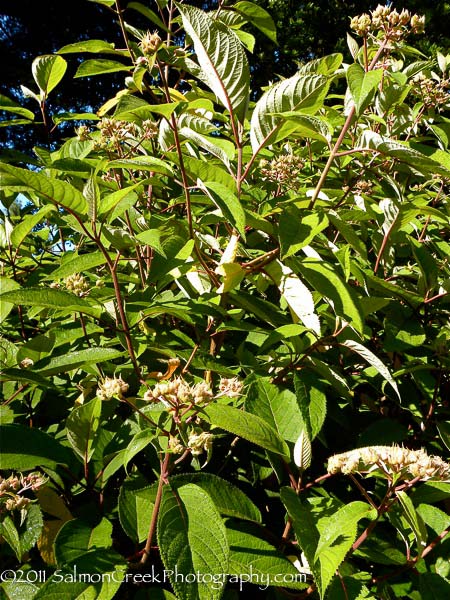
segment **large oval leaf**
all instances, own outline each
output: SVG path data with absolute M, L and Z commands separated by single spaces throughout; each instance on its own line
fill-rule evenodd
M 165 568 L 177 596 L 181 600 L 218 600 L 223 592 L 223 587 L 214 582 L 213 577 L 228 574 L 228 565 L 229 551 L 225 527 L 215 505 L 207 493 L 196 485 L 188 484 L 175 491 L 168 486 L 164 487 L 157 525 L 158 543 Z M 192 574 L 198 575 L 192 579 Z
M 272 86 L 258 101 L 252 114 L 250 136 L 253 153 L 257 152 L 263 145 L 268 144 L 284 120 L 280 118 L 271 114 L 289 111 L 299 111 L 304 114 L 315 114 L 321 107 L 328 91 L 330 80 L 322 75 L 296 75 Z
M 275 429 L 265 421 L 257 416 L 243 411 L 230 406 L 217 404 L 214 403 L 209 405 L 203 412 L 210 418 L 212 424 L 258 445 L 274 453 L 283 455 L 289 459 L 290 455 L 289 449 L 286 443 L 280 437 Z
M 177 5 L 182 16 L 184 29 L 194 43 L 194 47 L 201 70 L 197 75 L 216 95 L 219 100 L 228 110 L 236 115 L 240 121 L 244 120 L 249 99 L 249 66 L 239 38 L 233 31 L 220 22 L 213 19 L 200 9 L 186 5 Z

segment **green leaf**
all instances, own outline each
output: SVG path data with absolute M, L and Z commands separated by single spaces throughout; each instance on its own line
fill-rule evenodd
M 353 229 L 351 225 L 346 221 L 340 218 L 340 216 L 334 211 L 330 210 L 326 212 L 329 220 L 336 228 L 342 236 L 363 259 L 367 260 L 367 251 L 366 247 L 364 243 Z
M 20 289 L 20 284 L 13 280 L 6 277 L 0 275 L 0 291 L 5 292 Z M 0 323 L 2 323 L 7 317 L 13 308 L 15 304 L 0 300 Z
M 34 369 L 38 374 L 53 375 L 63 372 L 67 372 L 79 367 L 84 364 L 91 365 L 115 359 L 123 356 L 125 352 L 112 348 L 91 347 L 59 356 L 52 356 L 42 359 L 34 365 Z
M 148 245 L 161 255 L 161 256 L 166 257 L 164 249 L 161 243 L 161 238 L 162 234 L 161 230 L 157 229 L 149 229 L 142 232 L 137 235 L 136 239 L 143 244 Z
M 188 484 L 175 491 L 166 486 L 164 487 L 157 525 L 157 537 L 162 559 L 177 597 L 181 600 L 218 600 L 223 592 L 223 588 L 212 582 L 210 574 L 228 574 L 229 551 L 225 527 L 215 505 L 207 493 L 196 485 Z M 185 575 L 197 573 L 207 575 L 191 583 L 182 582 L 174 575 L 176 567 L 177 572 Z
M 73 409 L 66 421 L 67 438 L 70 444 L 78 456 L 87 464 L 90 460 L 95 450 L 94 442 L 97 431 L 100 425 L 100 419 L 102 407 L 102 402 L 99 398 L 95 398 L 87 403 Z
M 298 541 L 306 557 L 315 579 L 315 581 L 322 599 L 338 567 L 344 560 L 356 538 L 358 522 L 363 518 L 375 519 L 377 515 L 376 510 L 366 503 L 357 501 L 343 506 L 329 516 L 325 516 L 318 519 L 312 512 L 306 503 L 302 503 L 298 497 L 292 489 L 285 488 L 281 489 L 281 498 L 286 507 L 291 518 Z
M 378 371 L 386 381 L 388 381 L 396 393 L 401 402 L 401 398 L 397 384 L 393 378 L 389 370 L 375 354 L 359 343 L 353 340 L 346 340 L 340 344 L 345 346 L 362 356 L 366 361 Z
M 231 7 L 244 17 L 247 21 L 258 29 L 263 33 L 271 40 L 276 43 L 277 41 L 275 24 L 269 13 L 264 9 L 253 2 L 245 1 L 239 1 Z
M 261 522 L 262 518 L 259 510 L 247 496 L 238 488 L 232 484 L 216 475 L 209 473 L 192 473 L 188 474 L 183 474 L 170 477 L 170 484 L 173 489 L 177 490 L 182 486 L 191 483 L 203 489 L 209 496 L 221 514 L 239 519 Z
M 321 336 L 320 323 L 319 318 L 315 311 L 314 302 L 311 292 L 293 272 L 289 267 L 276 260 L 265 266 L 265 270 L 277 286 L 293 313 L 307 328 L 312 330 L 317 336 Z
M 0 534 L 2 537 L 15 553 L 18 560 L 21 561 L 22 553 L 19 533 L 11 517 L 7 516 L 0 522 Z
M 105 59 L 90 59 L 81 63 L 78 68 L 74 78 L 88 77 L 96 75 L 126 71 L 130 72 L 132 67 L 125 65 L 121 62 Z
M 155 12 L 139 2 L 131 2 L 127 4 L 127 9 L 133 9 L 149 19 L 153 23 L 160 29 L 164 31 L 169 31 L 163 22 L 160 18 L 159 18 Z
M 346 76 L 352 98 L 355 105 L 357 115 L 360 115 L 370 103 L 377 88 L 381 81 L 383 74 L 383 69 L 378 69 L 365 72 L 363 68 L 357 63 L 353 63 L 347 70 Z
M 85 52 L 92 53 L 118 54 L 114 47 L 114 44 L 107 42 L 103 40 L 85 40 L 63 46 L 59 51 L 58 49 L 58 54 L 79 53 Z
M 32 470 L 40 466 L 54 469 L 59 463 L 68 466 L 71 461 L 71 454 L 69 450 L 58 442 L 51 436 L 43 432 L 36 428 L 31 428 L 16 424 L 0 425 L 0 435 L 2 451 L 0 454 L 0 469 L 5 470 L 7 469 L 19 471 L 23 471 Z
M 98 207 L 100 200 L 100 191 L 99 187 L 95 173 L 91 173 L 91 174 L 85 185 L 83 189 L 83 194 L 86 200 L 88 208 L 88 215 L 92 223 L 96 222 L 97 218 L 97 213 Z
M 226 532 L 230 549 L 229 572 L 229 582 L 233 583 L 237 580 L 246 583 L 252 583 L 260 586 L 264 581 L 264 585 L 280 586 L 292 589 L 303 589 L 308 587 L 305 573 L 300 573 L 290 561 L 273 546 L 261 537 L 262 533 L 257 527 L 247 523 L 237 523 L 228 520 Z
M 292 442 L 296 442 L 301 431 L 305 425 L 301 410 L 298 403 L 295 395 L 290 390 L 281 388 L 271 383 L 269 378 L 253 377 L 249 384 L 245 404 L 246 409 L 253 414 L 258 416 L 263 419 L 272 427 L 276 430 L 282 439 Z
M 448 598 L 450 594 L 450 582 L 445 578 L 436 573 L 430 572 L 423 572 L 418 575 L 419 583 L 420 600 L 435 600 Z
M 143 542 L 147 537 L 154 507 L 157 490 L 157 484 L 149 485 L 141 476 L 133 476 L 124 481 L 120 489 L 119 498 L 119 515 L 120 523 L 127 535 L 135 542 Z
M 23 107 L 8 97 L 0 94 L 0 111 L 4 111 L 19 115 L 19 116 L 23 117 L 28 120 L 34 120 L 34 113 L 31 111 Z
M 198 76 L 214 93 L 225 108 L 236 115 L 242 123 L 245 117 L 249 100 L 250 84 L 250 78 L 248 62 L 238 36 L 221 22 L 213 19 L 206 13 L 197 8 L 183 4 L 177 5 L 182 17 L 184 29 L 193 42 L 196 55 L 201 69 Z
M 338 316 L 342 317 L 352 325 L 359 333 L 363 332 L 364 324 L 362 316 L 362 309 L 355 294 L 348 284 L 346 284 L 336 272 L 336 269 L 330 264 L 312 259 L 306 259 L 296 263 L 299 269 L 302 274 L 317 291 L 327 298 L 332 301 L 334 311 Z
M 444 422 L 437 423 L 436 426 L 439 434 L 443 442 L 449 451 L 450 449 L 450 421 L 442 421 Z
M 308 115 L 315 114 L 322 106 L 329 87 L 329 79 L 321 75 L 296 75 L 290 78 L 274 84 L 260 99 L 256 105 L 251 118 L 251 126 L 250 133 L 251 145 L 254 153 L 258 152 L 263 146 L 269 144 L 271 140 L 284 121 L 281 117 L 272 116 L 276 113 L 281 113 L 294 110 Z
M 191 157 L 185 156 L 183 160 L 186 171 L 190 179 L 197 185 L 198 178 L 201 182 L 211 181 L 225 186 L 234 193 L 236 187 L 235 181 L 232 176 L 223 168 L 211 163 Z M 170 158 L 173 158 L 174 162 L 177 162 L 175 155 L 171 154 Z
M 166 162 L 155 157 L 144 155 L 146 156 L 140 156 L 128 159 L 124 158 L 111 161 L 107 164 L 107 169 L 119 168 L 132 170 L 149 171 L 166 175 L 174 175 L 174 172 L 171 166 Z
M 436 535 L 439 535 L 450 526 L 450 516 L 442 510 L 434 506 L 427 504 L 420 504 L 416 509 L 419 516 L 423 521 L 426 525 L 430 527 Z
M 212 181 L 207 181 L 203 183 L 210 193 L 208 195 L 214 203 L 221 211 L 226 221 L 232 224 L 245 240 L 245 213 L 243 208 L 236 195 L 232 192 L 224 185 L 220 183 Z
M 397 491 L 396 494 L 403 514 L 416 539 L 417 544 L 418 556 L 420 557 L 426 545 L 427 539 L 427 533 L 425 525 L 421 517 L 417 512 L 411 499 L 404 491 Z
M 10 242 L 16 249 L 18 249 L 27 236 L 38 223 L 52 211 L 56 209 L 51 205 L 46 205 L 32 215 L 26 216 L 23 221 L 15 226 L 11 234 Z
M 305 556 L 321 597 L 323 596 L 321 576 L 320 563 L 314 559 L 320 536 L 314 517 L 307 503 L 301 502 L 294 490 L 287 488 L 282 488 L 280 494 L 281 499 L 286 508 L 292 523 L 298 543 Z
M 1 301 L 9 302 L 18 305 L 30 305 L 36 307 L 43 307 L 66 311 L 67 313 L 74 312 L 79 312 L 97 317 L 101 316 L 101 309 L 91 305 L 87 298 L 81 298 L 71 293 L 56 289 L 43 288 L 33 288 L 14 290 L 0 294 Z
M 217 404 L 210 404 L 202 411 L 211 421 L 213 425 L 241 437 L 274 453 L 283 455 L 289 459 L 290 455 L 289 448 L 281 438 L 273 427 L 272 427 L 262 419 L 253 414 L 242 411 L 230 406 Z
M 69 253 L 66 254 L 64 262 L 61 266 L 57 268 L 49 275 L 45 279 L 53 280 L 53 281 L 65 278 L 76 273 L 84 273 L 95 267 L 105 264 L 106 259 L 102 252 L 92 252 L 92 253 L 76 255 L 71 259 Z
M 322 213 L 314 212 L 310 213 L 299 209 L 292 205 L 280 215 L 278 234 L 280 239 L 281 251 L 281 259 L 283 259 L 297 253 L 300 249 L 310 244 L 313 239 L 317 235 L 328 226 L 328 218 Z
M 67 62 L 62 57 L 55 55 L 44 55 L 36 58 L 32 64 L 32 71 L 34 79 L 44 96 L 45 97 L 56 87 L 63 77 L 67 68 Z
M 124 580 L 127 568 L 126 560 L 114 551 L 109 549 L 101 548 L 90 550 L 77 558 L 75 562 L 66 564 L 51 576 L 40 589 L 34 600 L 95 600 L 111 600 L 116 597 L 119 588 Z
M 54 550 L 56 562 L 59 568 L 66 564 L 73 562 L 78 558 L 82 556 L 88 551 L 95 548 L 110 548 L 112 544 L 112 523 L 103 517 L 99 524 L 93 527 L 81 519 L 73 519 L 65 523 L 59 531 L 54 542 Z
M 51 202 L 76 213 L 81 214 L 86 214 L 87 210 L 87 203 L 81 192 L 67 182 L 48 177 L 41 173 L 33 172 L 10 165 L 4 163 L 0 163 L 0 173 L 6 174 L 0 180 L 0 188 L 12 188 L 17 191 L 34 191 L 40 196 Z

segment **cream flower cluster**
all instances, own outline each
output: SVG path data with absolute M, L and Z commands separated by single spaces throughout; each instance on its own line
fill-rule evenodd
M 392 446 L 372 446 L 357 449 L 330 457 L 328 461 L 328 473 L 334 474 L 339 473 L 345 474 L 356 473 L 369 473 L 380 470 L 389 476 L 398 475 L 407 480 L 418 477 L 423 480 L 431 479 L 450 480 L 450 465 L 437 456 L 428 455 L 424 449 L 412 450 L 394 445 Z
M 124 394 L 128 391 L 129 385 L 120 377 L 116 378 L 116 377 L 111 378 L 107 376 L 99 385 L 96 393 L 97 397 L 104 401 L 112 399 L 114 397 L 123 398 Z
M 0 476 L 0 516 L 5 513 L 18 510 L 22 511 L 27 509 L 32 501 L 32 499 L 19 495 L 28 490 L 37 491 L 47 482 L 48 478 L 38 472 L 33 472 L 26 475 L 19 475 L 21 476 L 12 475 L 6 479 Z
M 151 402 L 161 402 L 167 406 L 175 407 L 185 404 L 193 404 L 197 405 L 206 403 L 213 398 L 213 393 L 206 382 L 202 381 L 191 386 L 182 377 L 178 377 L 170 381 L 165 381 L 157 384 L 151 389 L 144 394 L 144 399 Z

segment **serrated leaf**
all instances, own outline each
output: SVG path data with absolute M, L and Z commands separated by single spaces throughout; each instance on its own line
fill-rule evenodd
M 403 491 L 397 491 L 396 495 L 399 501 L 403 515 L 414 534 L 417 544 L 418 556 L 420 557 L 426 545 L 427 539 L 427 533 L 425 525 L 420 515 L 416 510 L 410 497 Z
M 43 307 L 64 310 L 68 312 L 79 312 L 98 317 L 101 315 L 101 309 L 91 305 L 86 298 L 81 298 L 71 293 L 60 290 L 49 288 L 29 288 L 25 289 L 13 290 L 0 295 L 1 301 L 9 302 L 18 305 L 29 305 L 37 307 Z
M 112 544 L 112 523 L 105 518 L 104 518 L 94 527 L 81 519 L 73 519 L 65 523 L 59 531 L 54 543 L 56 563 L 60 568 L 64 565 L 75 561 L 78 557 L 82 556 L 89 550 L 96 548 L 110 548 Z
M 53 272 L 44 279 L 56 281 L 54 280 L 63 279 L 75 273 L 83 273 L 95 267 L 102 265 L 106 263 L 106 259 L 102 252 L 93 252 L 91 253 L 78 255 L 71 258 L 69 258 L 70 255 L 65 257 L 66 259 L 62 265 L 54 270 Z
M 178 489 L 182 486 L 191 483 L 196 485 L 203 489 L 209 496 L 221 514 L 239 519 L 243 519 L 257 522 L 261 522 L 262 518 L 259 510 L 247 496 L 238 488 L 234 485 L 216 475 L 209 473 L 190 473 L 170 477 L 170 484 L 173 489 Z
M 257 584 L 263 582 L 276 587 L 280 586 L 280 574 L 284 575 L 282 586 L 292 589 L 304 589 L 309 585 L 306 581 L 306 574 L 300 573 L 290 561 L 273 546 L 261 537 L 261 532 L 251 524 L 228 521 L 227 526 L 227 536 L 230 549 L 230 556 L 229 569 L 230 581 L 236 577 L 241 577 L 242 581 Z
M 272 41 L 276 43 L 277 42 L 276 29 L 275 23 L 269 13 L 263 8 L 252 2 L 244 1 L 239 1 L 231 7 L 242 15 L 247 21 L 263 33 Z
M 290 390 L 281 388 L 273 383 L 267 378 L 253 376 L 249 383 L 245 403 L 246 410 L 263 419 L 278 432 L 281 438 L 287 441 L 294 442 L 298 439 L 299 434 L 305 425 L 305 423 L 302 412 L 296 397 Z
M 25 191 L 30 190 L 35 192 L 40 196 L 67 209 L 81 214 L 85 214 L 87 210 L 87 206 L 86 201 L 81 192 L 67 182 L 48 177 L 41 173 L 33 172 L 10 165 L 4 163 L 0 163 L 0 171 L 7 175 L 0 178 L 0 188 L 12 188 L 18 191 Z
M 185 575 L 197 573 L 206 575 L 228 573 L 229 550 L 225 528 L 218 511 L 208 494 L 197 485 L 188 484 L 175 491 L 168 486 L 164 486 L 157 527 L 158 543 L 165 568 L 168 572 L 171 583 L 179 600 L 218 600 L 223 592 L 223 588 L 217 586 L 210 577 L 198 578 L 193 583 L 187 583 L 174 576 L 175 570 Z
M 124 158 L 111 161 L 107 164 L 107 169 L 119 168 L 133 170 L 149 171 L 166 175 L 174 175 L 174 172 L 172 168 L 167 162 L 152 156 L 140 156 L 128 159 Z
M 106 59 L 90 59 L 81 63 L 78 68 L 74 78 L 88 77 L 108 73 L 112 73 L 124 71 L 131 71 L 132 66 L 127 66 L 120 62 Z
M 255 415 L 242 411 L 230 406 L 217 404 L 211 404 L 202 411 L 210 420 L 213 425 L 218 427 L 245 439 L 270 451 L 284 456 L 289 458 L 290 454 L 288 446 L 280 437 L 274 428 L 270 426 L 267 422 Z
M 312 294 L 299 278 L 293 272 L 289 267 L 276 260 L 265 266 L 265 270 L 277 286 L 290 308 L 296 316 L 307 328 L 315 332 L 317 336 L 321 336 L 320 327 L 320 322 L 315 310 Z
M 132 476 L 125 480 L 120 489 L 118 506 L 120 523 L 127 535 L 135 542 L 143 542 L 147 537 L 157 492 L 157 484 L 149 485 L 142 477 Z
M 55 55 L 42 55 L 44 56 L 39 56 L 32 62 L 32 71 L 34 79 L 44 96 L 46 96 L 56 87 L 63 77 L 67 68 L 67 62 L 62 57 Z
M 67 438 L 74 451 L 85 463 L 89 462 L 95 449 L 93 444 L 98 429 L 100 425 L 100 421 L 102 402 L 99 398 L 95 398 L 87 403 L 73 409 L 66 421 Z
M 397 384 L 393 378 L 388 368 L 384 365 L 380 359 L 364 346 L 353 340 L 345 340 L 340 344 L 347 347 L 361 356 L 380 373 L 385 380 L 388 381 L 396 393 L 401 402 L 401 398 Z
M 328 223 L 327 217 L 322 213 L 314 212 L 308 213 L 299 209 L 294 206 L 291 206 L 280 214 L 278 233 L 280 239 L 281 249 L 281 260 L 295 254 L 302 248 L 310 244 L 314 237 L 327 227 Z
M 59 51 L 58 49 L 58 54 L 79 53 L 85 52 L 90 53 L 107 53 L 118 54 L 114 47 L 114 44 L 101 40 L 91 39 L 93 40 L 85 40 L 63 46 Z
M 306 502 L 302 502 L 292 489 L 285 488 L 281 489 L 281 498 L 287 509 L 290 517 L 299 543 L 305 555 L 319 591 L 320 596 L 322 599 L 338 567 L 342 563 L 356 538 L 358 522 L 363 518 L 375 519 L 377 517 L 376 510 L 366 503 L 357 501 L 343 506 L 331 515 L 317 519 Z
M 241 204 L 236 195 L 223 184 L 213 181 L 205 181 L 204 185 L 210 193 L 208 195 L 214 203 L 221 211 L 225 219 L 232 224 L 245 240 L 245 213 Z
M 88 208 L 88 215 L 91 221 L 91 222 L 95 222 L 97 218 L 97 211 L 100 199 L 100 192 L 95 173 L 92 173 L 89 178 L 85 185 L 83 190 L 83 194 L 86 200 Z
M 266 92 L 257 103 L 252 114 L 250 136 L 252 147 L 254 154 L 263 146 L 271 143 L 271 139 L 284 121 L 281 117 L 274 117 L 273 113 L 281 113 L 289 111 L 297 111 L 307 115 L 315 114 L 322 106 L 329 87 L 329 79 L 321 75 L 297 75 L 275 84 Z
M 18 249 L 27 236 L 38 223 L 52 211 L 56 209 L 51 205 L 46 205 L 32 215 L 26 216 L 23 221 L 15 226 L 11 234 L 10 240 L 12 245 L 17 249 Z
M 198 76 L 214 93 L 226 109 L 235 114 L 242 123 L 246 114 L 250 89 L 249 84 L 250 78 L 248 62 L 238 36 L 221 22 L 213 19 L 206 13 L 197 8 L 183 4 L 177 5 L 182 17 L 184 29 L 193 42 L 196 55 L 201 69 Z
M 38 374 L 53 375 L 57 373 L 70 371 L 86 363 L 90 365 L 118 358 L 123 356 L 125 352 L 111 348 L 93 347 L 71 352 L 60 356 L 52 356 L 39 360 L 33 367 Z
M 296 263 L 300 271 L 313 287 L 325 297 L 332 301 L 333 310 L 338 316 L 342 317 L 347 321 L 359 332 L 363 333 L 364 323 L 362 317 L 362 309 L 355 294 L 348 284 L 344 282 L 336 272 L 335 268 L 330 264 L 312 259 L 306 259 L 301 262 Z
M 377 88 L 381 81 L 383 74 L 383 69 L 379 69 L 368 71 L 367 72 L 357 63 L 353 63 L 348 69 L 346 74 L 349 87 L 353 101 L 355 105 L 357 115 L 361 114 L 369 104 Z

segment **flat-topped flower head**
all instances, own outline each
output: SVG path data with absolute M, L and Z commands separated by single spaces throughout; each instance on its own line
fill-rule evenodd
M 330 457 L 328 461 L 328 472 L 332 474 L 340 473 L 345 474 L 357 473 L 382 474 L 392 478 L 407 480 L 418 478 L 422 480 L 432 479 L 450 481 L 450 465 L 441 458 L 437 456 L 428 455 L 425 450 L 411 450 L 396 445 L 391 446 L 372 446 L 357 449 Z

